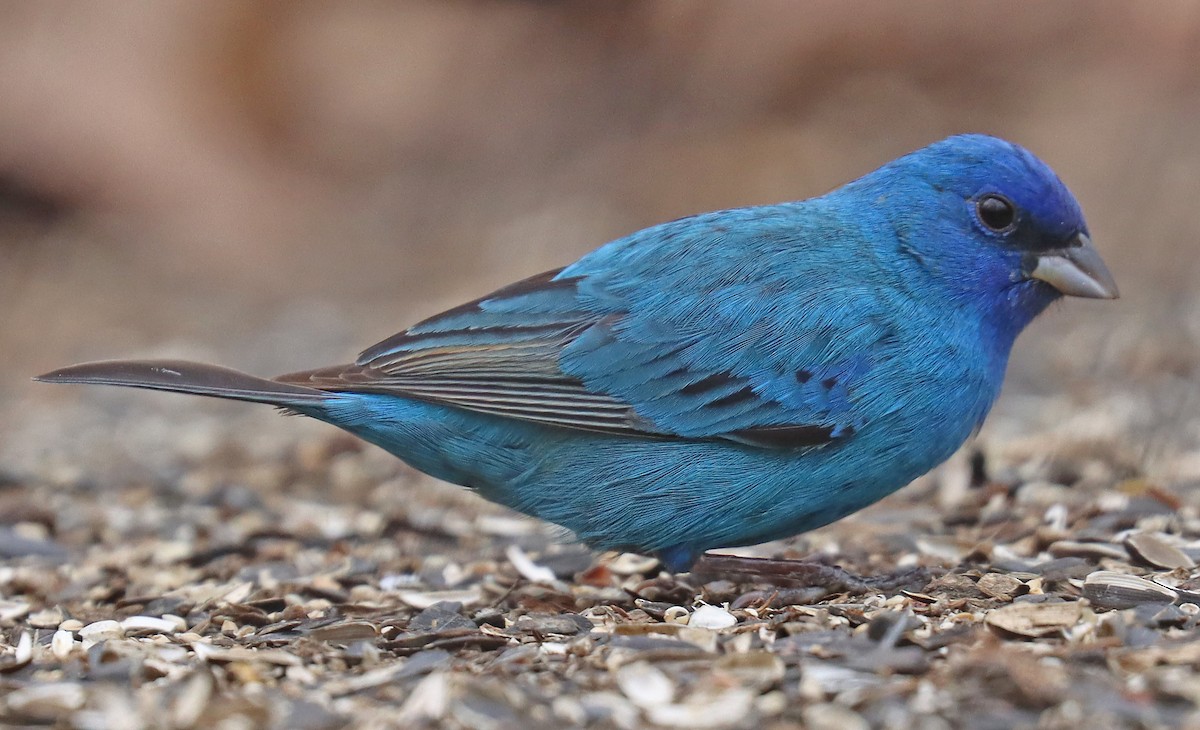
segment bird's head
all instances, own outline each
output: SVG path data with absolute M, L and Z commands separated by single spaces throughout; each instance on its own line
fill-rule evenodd
M 943 140 L 901 158 L 862 179 L 886 203 L 881 206 L 898 235 L 902 252 L 933 285 L 947 287 L 958 303 L 1002 316 L 1017 332 L 1052 301 L 1062 296 L 1110 299 L 1118 297 L 1117 284 L 1093 246 L 1080 206 L 1065 185 L 1046 164 L 1018 145 L 985 135 L 960 135 Z

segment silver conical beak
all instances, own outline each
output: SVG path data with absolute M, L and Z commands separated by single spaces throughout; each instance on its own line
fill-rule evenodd
M 1107 299 L 1116 299 L 1119 295 L 1118 287 L 1111 273 L 1091 243 L 1087 235 L 1080 233 L 1075 244 L 1065 248 L 1048 251 L 1037 256 L 1029 276 L 1046 282 L 1065 295 L 1088 298 Z

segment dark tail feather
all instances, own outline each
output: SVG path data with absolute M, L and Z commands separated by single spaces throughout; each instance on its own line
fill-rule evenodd
M 34 379 L 41 382 L 110 385 L 195 394 L 237 400 L 265 403 L 283 407 L 315 405 L 328 399 L 330 394 L 320 390 L 264 379 L 222 367 L 185 361 L 147 360 L 143 361 L 107 361 L 79 364 L 38 376 Z

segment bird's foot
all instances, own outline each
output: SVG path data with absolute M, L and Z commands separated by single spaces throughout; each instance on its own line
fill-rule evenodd
M 918 589 L 924 586 L 931 577 L 928 571 L 921 567 L 903 569 L 883 576 L 859 576 L 835 565 L 806 561 L 745 557 L 707 553 L 702 555 L 692 568 L 692 574 L 703 580 L 724 579 L 739 583 L 752 582 L 764 582 L 782 586 L 803 587 L 805 596 L 812 592 L 817 597 L 831 593 L 846 593 L 857 594 L 875 592 L 888 592 L 903 589 Z

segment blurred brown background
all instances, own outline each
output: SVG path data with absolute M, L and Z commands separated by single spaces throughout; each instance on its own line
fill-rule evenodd
M 200 453 L 243 426 L 248 441 L 303 438 L 324 428 L 251 407 L 153 395 L 32 385 L 30 375 L 75 361 L 128 356 L 191 356 L 268 374 L 351 359 L 357 351 L 421 317 L 521 277 L 564 264 L 607 240 L 656 222 L 703 210 L 800 198 L 823 192 L 902 153 L 957 131 L 989 132 L 1020 142 L 1047 160 L 1076 192 L 1125 296 L 1117 303 L 1071 302 L 1043 318 L 1018 345 L 1008 388 L 990 432 L 1019 434 L 1064 427 L 1129 455 L 1130 468 L 1181 482 L 1199 481 L 1200 262 L 1200 2 L 915 3 L 819 2 L 540 2 L 516 0 L 346 3 L 209 0 L 205 2 L 9 2 L 0 7 L 0 381 L 0 471 L 99 469 L 98 453 L 128 470 Z M 1048 398 L 1084 415 L 1067 423 Z M 1097 412 L 1118 425 L 1094 426 Z

